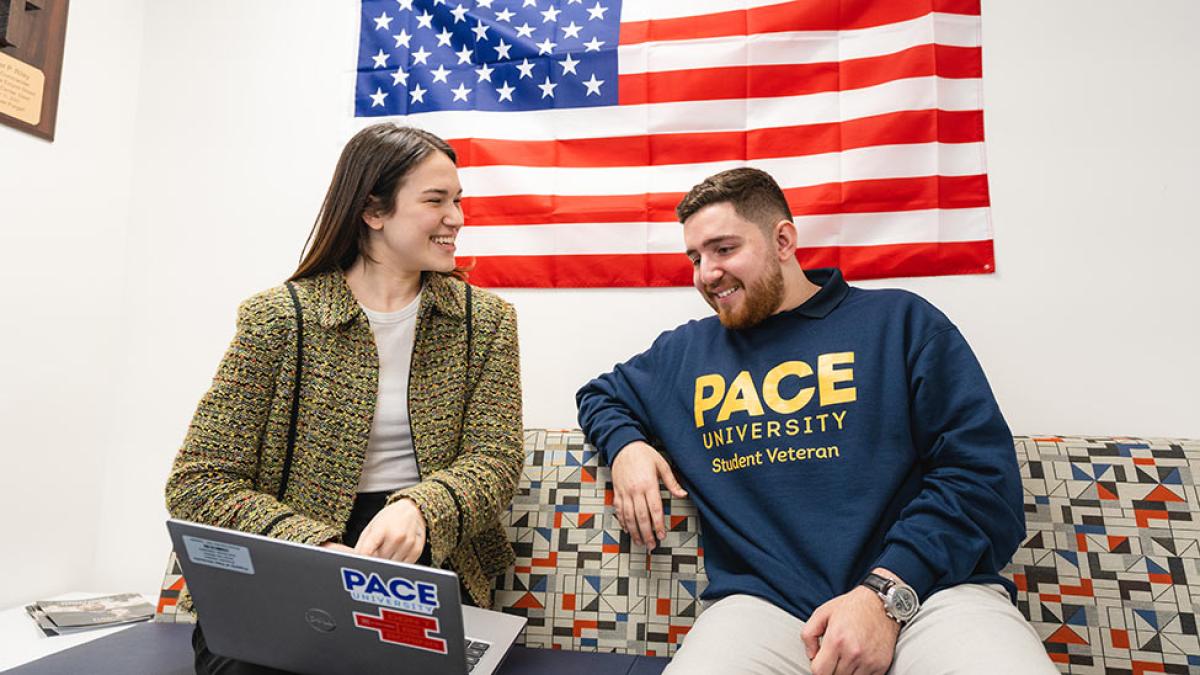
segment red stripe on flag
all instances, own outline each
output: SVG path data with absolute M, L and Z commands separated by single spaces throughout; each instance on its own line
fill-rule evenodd
M 584 287 L 685 286 L 691 284 L 692 270 L 690 262 L 682 253 L 658 254 L 529 256 L 496 256 L 459 259 L 460 264 L 475 264 L 469 279 L 474 284 L 487 287 Z M 989 273 L 993 271 L 993 245 L 991 241 L 940 243 L 936 242 L 865 247 L 846 247 L 803 249 L 796 255 L 805 268 L 837 266 L 850 279 L 956 274 Z
M 986 207 L 990 205 L 986 174 L 969 176 L 939 176 L 853 181 L 784 190 L 794 216 L 859 213 Z M 676 218 L 674 210 L 684 193 L 652 193 L 643 195 L 586 196 L 538 195 L 510 195 L 495 197 L 465 197 L 462 202 L 466 223 L 470 226 L 528 225 L 569 223 L 674 222 Z
M 981 76 L 981 50 L 977 47 L 956 47 L 929 44 L 916 46 L 890 55 L 823 63 L 723 67 L 628 74 L 619 76 L 619 105 L 628 105 L 690 101 L 796 96 L 859 89 L 897 80 L 919 77 L 971 78 Z
M 883 3 L 876 0 L 842 0 L 838 2 L 800 0 L 773 5 L 695 16 L 621 23 L 620 45 L 640 44 L 645 42 L 720 37 L 792 31 L 830 31 L 868 28 L 915 19 L 933 12 L 980 15 L 980 0 L 889 0 Z
M 460 168 L 500 165 L 546 167 L 611 167 L 664 165 L 801 156 L 884 145 L 938 142 L 945 143 L 968 143 L 984 141 L 982 111 L 917 110 L 892 113 L 840 122 L 739 131 L 656 134 L 624 137 L 522 141 L 479 138 L 454 139 L 450 141 L 457 154 Z

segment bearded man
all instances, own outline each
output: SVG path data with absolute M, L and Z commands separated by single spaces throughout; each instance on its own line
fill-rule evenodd
M 585 385 L 577 395 L 580 425 L 611 466 L 617 517 L 635 543 L 652 547 L 665 536 L 659 481 L 677 498 L 689 493 L 700 514 L 708 586 L 702 596 L 704 608 L 666 672 L 683 674 L 780 673 L 1055 673 L 1037 635 L 1014 607 L 1015 587 L 999 574 L 1025 535 L 1022 489 L 1010 433 L 979 364 L 958 329 L 932 305 L 910 292 L 850 288 L 836 269 L 803 271 L 796 258 L 797 230 L 784 195 L 771 176 L 745 167 L 720 173 L 695 186 L 677 207 L 696 288 L 717 314 L 661 334 L 649 349 Z M 669 454 L 686 492 L 652 442 Z

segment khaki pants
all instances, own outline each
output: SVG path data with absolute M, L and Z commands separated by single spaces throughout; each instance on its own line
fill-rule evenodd
M 965 584 L 935 593 L 900 634 L 890 672 L 895 675 L 984 674 L 1058 674 L 1035 631 L 1015 608 L 1001 586 Z M 734 674 L 811 675 L 811 668 L 800 635 L 805 623 L 765 600 L 750 595 L 733 595 L 714 602 L 703 611 L 664 673 L 671 675 L 730 675 Z

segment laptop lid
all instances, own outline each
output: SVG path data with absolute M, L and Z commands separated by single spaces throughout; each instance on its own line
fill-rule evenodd
M 204 629 L 206 641 L 215 654 L 301 673 L 344 673 L 379 672 L 461 675 L 468 672 L 464 636 L 464 623 L 457 576 L 450 571 L 388 561 L 172 519 L 166 523 Z M 498 665 L 525 620 L 500 614 L 497 619 L 507 627 L 498 637 L 486 638 L 505 642 L 491 645 L 487 660 Z M 475 673 L 489 671 L 481 661 Z

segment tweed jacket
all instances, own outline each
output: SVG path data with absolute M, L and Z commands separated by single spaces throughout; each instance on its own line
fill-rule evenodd
M 315 545 L 340 538 L 352 508 L 364 461 L 378 393 L 378 356 L 369 323 L 338 270 L 295 282 L 302 309 L 304 350 L 295 448 L 288 484 L 282 500 L 275 499 L 281 481 L 296 364 L 296 316 L 285 285 L 249 297 L 239 308 L 236 333 L 209 390 L 200 402 L 166 484 L 166 503 L 172 517 Z M 471 352 L 468 369 L 464 282 L 443 274 L 427 273 L 423 280 L 408 393 L 410 424 L 421 482 L 391 495 L 389 502 L 409 496 L 424 515 L 434 565 L 454 568 L 477 605 L 489 607 L 493 578 L 512 564 L 515 555 L 498 518 L 510 506 L 523 462 L 521 399 L 515 310 L 492 293 L 473 288 Z

